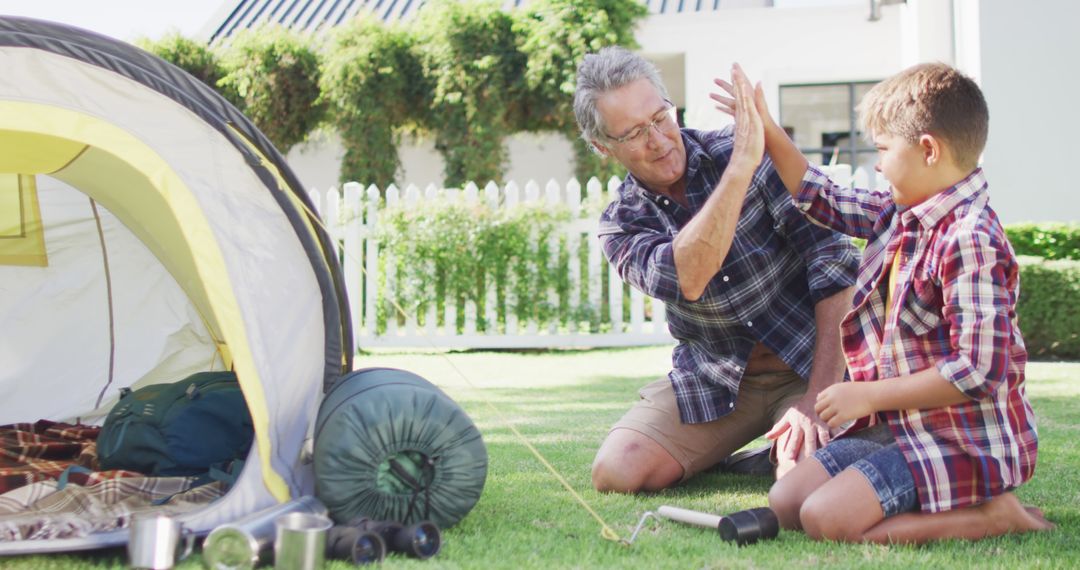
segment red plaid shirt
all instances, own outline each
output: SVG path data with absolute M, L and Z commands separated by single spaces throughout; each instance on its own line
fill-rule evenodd
M 933 409 L 884 411 L 880 414 L 888 423 L 914 475 L 923 512 L 936 512 L 975 505 L 1021 485 L 1033 476 L 1038 448 L 1034 413 L 1026 397 L 1024 369 L 1027 355 L 1016 318 L 1019 270 L 1015 256 L 997 216 L 989 206 L 987 183 L 980 168 L 961 182 L 914 207 L 898 210 L 889 193 L 848 189 L 836 185 L 812 166 L 805 175 L 797 203 L 809 216 L 834 230 L 867 239 L 852 309 L 841 323 L 844 350 L 852 381 L 869 381 L 912 374 L 933 366 L 971 400 L 961 404 Z M 886 313 L 887 286 L 882 278 L 899 247 L 900 267 L 891 309 Z

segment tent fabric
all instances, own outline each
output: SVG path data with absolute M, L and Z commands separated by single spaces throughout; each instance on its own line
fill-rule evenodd
M 0 17 L 0 65 L 7 79 L 0 86 L 0 177 L 33 180 L 39 204 L 47 266 L 0 265 L 0 424 L 49 418 L 88 421 L 100 418 L 116 400 L 119 389 L 177 380 L 197 371 L 234 369 L 255 423 L 255 444 L 233 489 L 211 505 L 180 517 L 187 526 L 200 533 L 261 507 L 312 492 L 312 469 L 301 461 L 304 440 L 324 389 L 352 367 L 352 340 L 338 261 L 330 237 L 312 218 L 310 200 L 277 151 L 246 118 L 212 90 L 174 66 L 127 44 L 76 28 L 24 18 Z M 103 532 L 83 540 L 0 543 L 0 554 L 69 550 L 121 543 L 127 535 Z
M 346 375 L 327 395 L 316 420 L 314 447 L 314 468 L 316 476 L 316 494 L 327 507 L 333 519 L 342 524 L 358 516 L 412 524 L 426 519 L 445 529 L 461 520 L 479 500 L 486 478 L 488 457 L 480 432 L 458 404 L 429 382 L 411 372 L 386 368 L 369 368 Z

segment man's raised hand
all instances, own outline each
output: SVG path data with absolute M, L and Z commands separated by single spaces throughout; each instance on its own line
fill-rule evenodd
M 765 149 L 764 126 L 760 115 L 753 100 L 753 90 L 748 79 L 740 66 L 736 62 L 732 68 L 732 80 L 734 100 L 735 138 L 732 162 L 737 164 L 743 161 L 746 165 L 756 168 L 761 162 Z

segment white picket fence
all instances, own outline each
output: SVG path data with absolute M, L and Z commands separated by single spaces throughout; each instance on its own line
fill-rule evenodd
M 574 179 L 563 185 L 551 180 L 542 188 L 531 180 L 522 189 L 512 181 L 502 188 L 491 182 L 481 190 L 471 182 L 463 189 L 407 186 L 403 192 L 393 185 L 387 188 L 384 202 L 377 187 L 363 188 L 359 183 L 345 183 L 342 190 L 312 191 L 310 195 L 338 248 L 349 298 L 352 330 L 358 348 L 393 347 L 430 348 L 526 348 L 631 346 L 672 343 L 665 317 L 664 305 L 625 285 L 603 256 L 597 236 L 597 216 L 583 214 L 581 184 Z M 447 300 L 441 326 L 435 312 L 435 302 L 430 304 L 421 326 L 417 314 L 404 314 L 402 326 L 395 317 L 386 319 L 385 330 L 380 334 L 376 322 L 382 293 L 393 296 L 393 283 L 387 282 L 380 288 L 379 255 L 390 256 L 373 238 L 381 210 L 401 203 L 414 204 L 421 200 L 463 201 L 467 204 L 482 200 L 493 208 L 513 208 L 523 203 L 565 204 L 571 214 L 571 221 L 564 226 L 569 257 L 570 306 L 563 309 L 572 314 L 579 299 L 586 298 L 592 313 L 611 325 L 605 331 L 583 330 L 574 321 L 561 328 L 554 322 L 542 328 L 538 322 L 518 322 L 512 311 L 506 311 L 505 326 L 477 330 L 477 303 L 468 300 L 464 307 L 464 326 L 458 329 L 457 303 Z M 594 177 L 587 183 L 585 196 L 592 204 L 602 199 L 603 184 Z M 838 181 L 852 181 L 850 166 L 840 165 L 826 169 Z M 489 288 L 485 319 L 489 323 L 496 323 L 495 291 Z M 854 182 L 865 187 L 873 177 L 861 169 L 855 173 Z M 607 202 L 613 199 L 620 181 L 613 178 L 607 183 Z M 607 272 L 607 303 L 602 307 L 602 270 Z M 580 256 L 586 256 L 587 274 L 581 275 Z M 629 314 L 624 314 L 624 296 L 629 295 Z M 552 289 L 548 299 L 557 304 L 557 293 Z M 585 235 L 585 248 L 579 245 Z M 385 265 L 392 266 L 392 257 Z

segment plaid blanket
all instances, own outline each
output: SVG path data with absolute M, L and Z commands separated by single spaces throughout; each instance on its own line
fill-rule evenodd
M 83 537 L 93 532 L 126 528 L 132 514 L 147 510 L 177 514 L 198 508 L 222 496 L 226 490 L 224 484 L 218 482 L 192 487 L 195 477 L 148 477 L 132 471 L 91 471 L 97 467 L 96 440 L 100 428 L 41 420 L 33 424 L 25 423 L 0 427 L 0 540 L 11 540 Z M 68 471 L 63 485 L 59 480 L 72 465 L 85 469 Z

